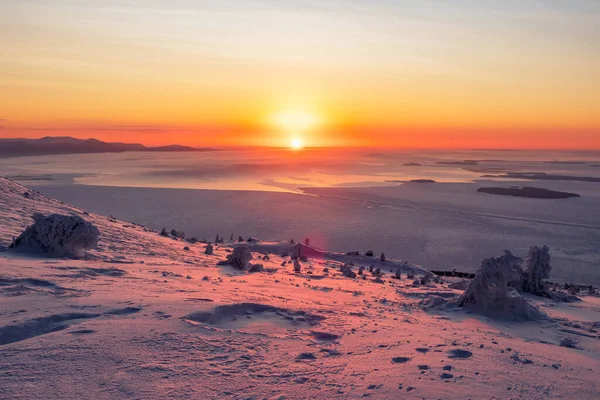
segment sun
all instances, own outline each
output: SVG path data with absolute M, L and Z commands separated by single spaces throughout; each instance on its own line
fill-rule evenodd
M 303 146 L 303 145 L 302 141 L 298 138 L 293 138 L 295 139 L 292 139 L 290 146 L 292 149 L 297 150 L 301 149 Z

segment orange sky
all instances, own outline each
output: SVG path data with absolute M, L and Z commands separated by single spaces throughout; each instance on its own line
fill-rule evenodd
M 176 143 L 203 146 L 249 145 L 286 146 L 296 137 L 309 146 L 345 146 L 499 148 L 600 148 L 600 7 L 599 3 L 582 0 L 534 2 L 512 1 L 424 1 L 412 6 L 400 1 L 337 0 L 278 2 L 255 0 L 236 2 L 234 7 L 223 1 L 112 1 L 21 0 L 0 3 L 0 137 L 36 137 L 60 135 L 151 144 Z

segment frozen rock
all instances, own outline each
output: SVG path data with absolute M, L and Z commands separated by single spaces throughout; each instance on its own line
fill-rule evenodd
M 172 229 L 171 232 L 170 231 L 172 237 L 178 238 L 185 239 L 185 234 L 184 232 L 180 232 L 174 229 Z
M 99 235 L 99 231 L 94 225 L 78 216 L 70 216 L 55 214 L 49 216 L 45 216 L 41 214 L 34 214 L 33 218 L 35 222 L 30 226 L 18 237 L 13 242 L 10 247 L 32 253 L 44 254 L 55 257 L 79 257 L 84 255 L 85 250 L 93 249 L 97 247 Z
M 468 286 L 470 282 L 470 280 L 465 279 L 461 279 L 461 280 L 454 282 L 450 283 L 448 286 L 449 288 L 454 289 L 461 290 L 465 290 Z
M 209 244 L 205 247 L 205 251 L 204 251 L 206 255 L 212 255 L 214 251 L 213 245 Z
M 352 269 L 351 265 L 347 264 L 346 264 L 342 266 L 341 265 L 340 270 L 345 277 L 354 278 L 356 278 L 357 275 L 356 274 Z
M 399 268 L 395 270 L 395 277 L 398 279 L 402 279 L 402 276 L 401 269 Z
M 520 320 L 531 320 L 541 318 L 544 314 L 531 304 L 512 287 L 507 286 L 511 282 L 520 279 L 519 268 L 522 259 L 513 255 L 510 251 L 506 250 L 504 256 L 484 258 L 474 278 L 458 301 L 459 306 L 472 308 L 489 316 L 509 318 Z
M 235 248 L 232 253 L 227 256 L 228 261 L 230 265 L 231 265 L 235 268 L 242 270 L 248 269 L 250 267 L 249 262 L 253 257 L 248 247 L 244 245 Z
M 162 228 L 161 233 L 160 231 L 160 235 L 165 237 L 169 237 L 169 232 L 165 229 L 167 228 Z
M 264 266 L 261 264 L 255 264 L 253 265 L 252 265 L 248 272 L 252 273 L 257 272 L 263 272 L 264 270 Z
M 368 251 L 364 254 L 369 257 L 373 257 L 374 256 L 374 252 L 371 250 Z
M 420 283 L 423 285 L 427 285 L 431 283 L 433 279 L 433 275 L 431 274 L 426 274 L 420 279 Z

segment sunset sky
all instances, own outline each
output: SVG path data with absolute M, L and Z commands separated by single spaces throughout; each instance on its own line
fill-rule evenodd
M 350 146 L 498 148 L 600 148 L 600 0 L 444 0 L 287 0 L 0 0 L 0 137 L 70 136 L 152 144 L 174 143 L 207 146 L 244 145 L 286 146 L 296 139 L 309 146 Z

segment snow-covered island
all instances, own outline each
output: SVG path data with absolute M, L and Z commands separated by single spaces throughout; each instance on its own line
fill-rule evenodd
M 418 266 L 407 260 L 391 259 L 377 252 L 339 254 L 315 247 L 305 238 L 269 242 L 229 235 L 205 243 L 170 226 L 161 231 L 89 212 L 42 195 L 8 179 L 0 179 L 0 398 L 105 399 L 122 398 L 277 399 L 420 398 L 431 399 L 547 399 L 551 398 L 596 399 L 600 392 L 600 298 L 595 287 L 552 281 L 552 250 L 535 242 L 527 254 L 493 254 L 481 261 L 473 279 L 463 279 L 451 273 L 435 275 L 436 265 Z

